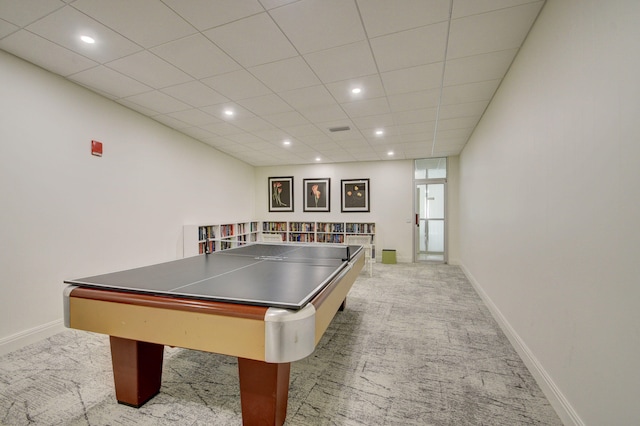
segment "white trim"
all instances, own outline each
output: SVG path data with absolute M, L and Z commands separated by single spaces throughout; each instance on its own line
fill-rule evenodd
M 557 386 L 533 353 L 482 288 L 469 271 L 461 262 L 459 265 L 491 313 L 530 372 L 560 418 L 564 425 L 573 426 L 585 426 L 585 424 Z
M 0 355 L 15 351 L 33 343 L 43 340 L 65 330 L 62 319 L 58 319 L 9 336 L 0 339 Z

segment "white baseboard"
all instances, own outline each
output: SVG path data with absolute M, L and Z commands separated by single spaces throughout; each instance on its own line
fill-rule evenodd
M 59 319 L 9 336 L 0 339 L 0 355 L 12 352 L 28 345 L 47 338 L 64 330 L 65 328 L 62 319 Z
M 461 263 L 458 264 L 484 302 L 518 354 L 521 358 L 541 389 L 560 418 L 564 425 L 571 426 L 585 426 L 584 423 L 533 353 L 517 333 L 466 267 Z

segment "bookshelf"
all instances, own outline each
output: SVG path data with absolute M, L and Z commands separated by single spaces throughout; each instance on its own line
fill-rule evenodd
M 210 252 L 224 250 L 260 240 L 262 235 L 272 234 L 279 235 L 284 242 L 325 243 L 334 243 L 343 244 L 347 235 L 369 236 L 372 246 L 372 255 L 375 260 L 375 246 L 376 224 L 372 222 L 332 222 L 286 221 L 253 221 L 249 222 L 208 225 L 184 225 L 183 249 L 184 257 L 192 256 L 204 253 L 207 245 Z
M 315 230 L 316 226 L 315 222 L 288 222 L 288 233 L 286 241 L 293 242 L 315 242 Z
M 262 234 L 277 234 L 281 236 L 281 241 L 288 241 L 287 233 L 288 227 L 287 222 L 262 222 Z
M 376 224 L 372 222 L 299 222 L 295 221 L 287 222 L 274 222 L 266 221 L 262 223 L 262 234 L 272 234 L 276 233 L 282 235 L 283 241 L 298 242 L 335 243 L 344 244 L 346 235 L 369 236 L 374 251 L 375 249 L 375 230 Z
M 183 256 L 188 257 L 204 253 L 207 246 L 210 252 L 224 250 L 257 241 L 259 232 L 258 224 L 257 220 L 252 222 L 233 223 L 210 225 L 185 225 L 183 228 L 184 233 L 183 238 Z

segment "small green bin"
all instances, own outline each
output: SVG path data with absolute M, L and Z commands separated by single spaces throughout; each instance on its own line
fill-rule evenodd
M 396 250 L 394 249 L 383 249 L 382 252 L 382 263 L 385 264 L 395 264 L 397 263 L 396 258 Z

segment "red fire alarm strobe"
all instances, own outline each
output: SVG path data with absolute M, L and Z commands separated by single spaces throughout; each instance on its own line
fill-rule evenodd
M 95 140 L 91 140 L 91 153 L 92 155 L 101 157 L 103 153 L 103 143 Z

